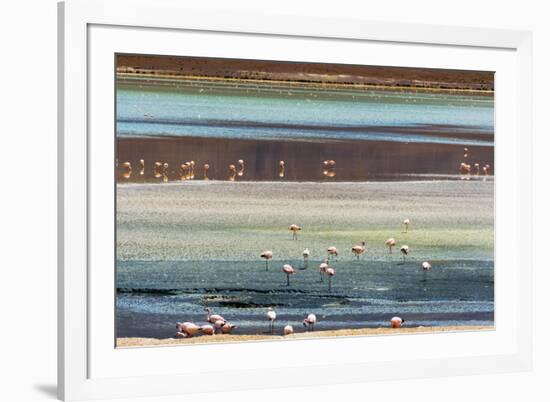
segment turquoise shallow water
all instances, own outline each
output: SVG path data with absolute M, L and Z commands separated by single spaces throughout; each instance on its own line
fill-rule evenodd
M 397 255 L 393 261 L 377 261 L 341 259 L 330 264 L 337 269 L 329 292 L 327 277 L 321 283 L 318 267 L 320 261 L 310 261 L 306 270 L 302 260 L 290 262 L 297 270 L 288 287 L 281 269 L 282 261 L 271 261 L 268 273 L 262 261 L 223 262 L 191 261 L 153 262 L 149 261 L 118 261 L 117 336 L 169 337 L 174 335 L 174 324 L 178 321 L 206 322 L 204 308 L 208 306 L 239 326 L 236 333 L 257 333 L 267 330 L 266 310 L 270 305 L 276 309 L 279 327 L 289 324 L 301 329 L 301 320 L 309 311 L 318 314 L 318 329 L 331 329 L 385 326 L 394 315 L 403 316 L 410 326 L 475 325 L 492 325 L 494 308 L 494 281 L 492 261 L 467 260 L 432 261 L 433 269 L 426 274 L 419 269 L 420 261 L 407 261 L 402 265 Z
M 374 140 L 406 142 L 493 146 L 494 116 L 494 99 L 488 96 L 402 91 L 385 91 L 368 89 L 342 90 L 321 88 L 309 89 L 299 89 L 289 86 L 256 86 L 217 82 L 180 81 L 169 87 L 133 84 L 120 84 L 117 91 L 117 135 L 122 137 L 158 136 L 162 135 L 251 139 Z

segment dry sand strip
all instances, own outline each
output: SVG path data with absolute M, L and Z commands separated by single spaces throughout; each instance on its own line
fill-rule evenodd
M 322 338 L 342 336 L 370 336 L 383 335 L 406 334 L 438 333 L 447 332 L 470 331 L 485 331 L 494 330 L 495 326 L 457 326 L 435 327 L 421 327 L 395 329 L 391 328 L 373 328 L 347 329 L 327 331 L 302 332 L 287 336 L 277 335 L 228 335 L 200 336 L 191 338 L 179 339 L 170 338 L 166 339 L 144 338 L 117 338 L 116 347 L 134 347 L 165 346 L 212 343 L 225 343 L 255 341 L 265 341 L 289 339 L 299 339 Z

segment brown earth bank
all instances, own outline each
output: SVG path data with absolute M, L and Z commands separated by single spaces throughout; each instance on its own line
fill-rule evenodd
M 178 77 L 201 77 L 269 81 L 281 81 L 311 83 L 329 83 L 347 85 L 368 85 L 415 88 L 457 89 L 491 93 L 494 89 L 494 72 L 417 68 L 313 63 L 250 60 L 211 58 L 162 56 L 118 54 L 116 72 L 134 75 L 160 75 Z
M 116 343 L 117 347 L 170 346 L 179 345 L 209 343 L 226 343 L 250 341 L 266 341 L 320 338 L 344 336 L 366 336 L 408 334 L 437 333 L 444 333 L 464 331 L 485 331 L 494 330 L 495 326 L 447 326 L 445 327 L 424 327 L 402 328 L 372 328 L 348 329 L 325 331 L 301 332 L 286 336 L 280 335 L 236 335 L 228 334 L 209 336 L 204 335 L 196 337 L 180 339 L 170 338 L 166 339 L 146 338 L 117 338 Z

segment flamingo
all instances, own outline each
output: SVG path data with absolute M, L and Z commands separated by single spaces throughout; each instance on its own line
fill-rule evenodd
M 478 176 L 479 176 L 480 171 L 480 167 L 479 163 L 475 163 L 474 165 L 475 171 L 475 175 Z
M 390 238 L 385 241 L 385 245 L 389 248 L 389 252 L 390 254 L 392 253 L 392 249 L 396 244 L 396 242 L 394 238 Z
M 405 320 L 400 317 L 393 317 L 390 322 L 392 328 L 400 328 L 405 322 Z
M 464 158 L 467 158 L 468 156 L 468 149 L 466 146 L 464 149 Z
M 404 219 L 403 223 L 405 228 L 404 233 L 407 233 L 408 231 L 408 230 L 410 223 L 410 219 L 406 218 L 407 219 Z
M 285 162 L 281 160 L 279 163 L 279 177 L 282 178 L 285 176 Z
M 287 264 L 285 264 L 282 269 L 285 274 L 287 278 L 287 286 L 290 286 L 290 275 L 296 274 L 294 269 L 291 265 Z
M 127 170 L 122 174 L 123 178 L 128 179 L 131 177 L 132 173 L 132 167 L 130 162 L 125 162 L 120 165 Z
M 214 327 L 218 332 L 222 332 L 222 328 L 225 323 L 225 321 L 223 320 L 218 320 L 214 322 Z
M 208 335 L 214 335 L 215 333 L 215 329 L 212 325 L 208 325 L 208 324 L 200 327 L 200 330 L 203 334 Z
M 326 269 L 326 273 L 328 276 L 328 282 L 329 294 L 331 291 L 331 286 L 332 278 L 335 274 L 335 270 L 334 269 L 329 267 L 329 268 Z
M 304 328 L 305 327 L 307 327 L 307 329 L 312 331 L 314 330 L 314 326 L 316 322 L 316 315 L 312 313 L 311 313 L 307 315 L 307 316 L 303 321 Z
M 403 262 L 405 261 L 405 257 L 409 254 L 410 250 L 408 245 L 403 245 L 400 249 L 401 252 L 403 257 Z
M 351 251 L 356 255 L 358 261 L 360 256 L 360 255 L 364 253 L 366 250 L 366 245 L 365 241 L 362 241 L 360 245 L 355 245 L 357 246 L 352 247 Z
M 292 238 L 293 240 L 297 240 L 297 232 L 301 230 L 302 228 L 299 226 L 295 224 L 291 224 L 289 227 L 289 229 L 292 233 Z
M 208 173 L 208 169 L 209 171 L 210 165 L 208 164 L 204 164 L 203 167 L 203 173 L 204 171 L 203 176 L 204 180 L 209 180 Z
M 188 176 L 188 172 L 190 167 L 188 163 L 189 162 L 187 162 L 180 165 L 180 172 L 181 170 L 180 176 L 181 180 L 187 180 Z
M 162 177 L 162 169 L 163 165 L 162 163 L 157 161 L 154 164 L 153 170 L 155 178 L 159 178 Z
M 194 171 L 195 163 L 193 160 L 189 162 L 190 168 L 189 179 L 194 179 Z
M 188 322 L 181 323 L 177 322 L 176 327 L 179 333 L 182 333 L 186 335 L 186 337 L 192 337 L 198 333 L 200 332 L 200 327 L 194 323 Z
M 286 335 L 290 335 L 294 333 L 294 330 L 292 326 L 290 325 L 286 325 L 283 330 L 283 333 L 286 337 Z
M 470 173 L 471 169 L 471 165 L 463 162 L 464 163 L 461 163 L 459 167 L 459 171 L 460 173 L 465 175 Z
M 140 164 L 139 162 L 140 168 L 140 176 L 143 176 L 145 172 L 145 163 L 144 159 L 140 159 Z
M 336 247 L 332 246 L 327 249 L 328 257 L 329 260 L 331 255 L 332 256 L 337 257 L 338 255 L 338 251 Z
M 304 268 L 307 268 L 308 266 L 308 261 L 310 254 L 310 250 L 307 248 L 303 250 L 304 266 Z
M 323 274 L 326 273 L 327 268 L 329 267 L 328 264 L 328 260 L 326 259 L 320 264 L 319 268 L 320 276 L 320 281 L 323 282 Z
M 225 322 L 226 320 L 220 315 L 216 314 L 212 314 L 211 315 L 212 311 L 210 307 L 207 307 L 205 310 L 207 313 L 206 321 L 210 323 L 214 323 L 214 325 L 217 321 L 221 321 Z
M 323 165 L 327 166 L 328 167 L 334 167 L 336 163 L 334 160 L 325 160 L 324 162 L 323 160 Z
M 237 173 L 238 176 L 241 177 L 244 175 L 244 171 L 245 167 L 244 160 L 240 159 L 241 160 L 238 160 L 239 169 Z
M 432 267 L 430 263 L 426 261 L 424 261 L 421 266 L 423 271 L 425 272 L 430 270 Z
M 265 259 L 266 263 L 266 272 L 268 271 L 269 265 L 269 260 L 272 259 L 273 254 L 271 250 L 264 250 L 260 256 L 260 257 Z
M 169 165 L 167 164 L 169 163 L 164 163 L 163 166 L 163 182 L 168 182 L 168 178 L 167 174 Z
M 483 171 L 486 176 L 490 174 L 489 173 L 490 166 L 491 165 L 487 164 L 483 167 Z
M 230 181 L 235 181 L 235 178 L 237 173 L 236 168 L 234 164 L 230 164 L 228 167 L 229 169 L 230 175 L 228 179 Z
M 221 328 L 223 334 L 230 334 L 233 330 L 237 328 L 237 326 L 228 322 L 225 322 Z
M 274 322 L 277 316 L 273 308 L 269 307 L 267 312 L 266 314 L 270 323 L 270 332 L 273 333 L 274 329 Z

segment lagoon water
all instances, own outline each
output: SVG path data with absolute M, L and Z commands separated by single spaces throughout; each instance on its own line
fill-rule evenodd
M 330 329 L 385 326 L 393 315 L 402 315 L 410 326 L 493 325 L 494 319 L 493 208 L 493 177 L 460 177 L 456 170 L 461 161 L 493 165 L 494 111 L 493 96 L 439 92 L 396 90 L 313 88 L 303 85 L 262 85 L 217 81 L 157 80 L 119 81 L 117 88 L 117 156 L 120 162 L 146 160 L 146 173 L 122 176 L 123 170 L 119 168 L 117 191 L 117 337 L 172 337 L 178 320 L 204 323 L 206 305 L 238 325 L 237 335 L 267 332 L 266 308 L 272 305 L 278 313 L 277 329 L 290 322 L 298 331 L 305 313 L 314 312 L 319 318 L 317 329 Z M 416 227 L 406 238 L 414 253 L 403 265 L 397 248 L 391 259 L 382 243 L 388 237 L 401 237 L 401 219 L 411 217 Z M 346 251 L 333 265 L 337 272 L 329 292 L 326 278 L 320 283 L 318 264 L 330 243 Z M 246 164 L 245 175 L 237 177 L 233 187 L 227 180 L 227 166 L 243 158 Z M 180 176 L 179 164 L 191 160 L 196 161 L 196 180 L 184 182 Z M 287 226 L 294 221 L 305 226 L 302 240 L 294 244 L 287 236 Z M 354 260 L 348 248 L 365 239 L 370 250 L 360 261 Z M 258 253 L 271 247 L 276 255 L 267 273 Z M 150 166 L 157 161 L 169 163 L 165 178 L 155 177 Z M 290 262 L 297 270 L 288 288 L 280 265 Z M 333 177 L 322 173 L 322 160 L 336 159 Z M 316 253 L 305 270 L 300 251 L 307 246 Z M 423 259 L 430 259 L 434 268 L 427 274 L 418 269 Z M 210 164 L 209 181 L 202 181 L 202 164 Z M 284 176 L 279 173 L 279 160 L 286 161 Z

